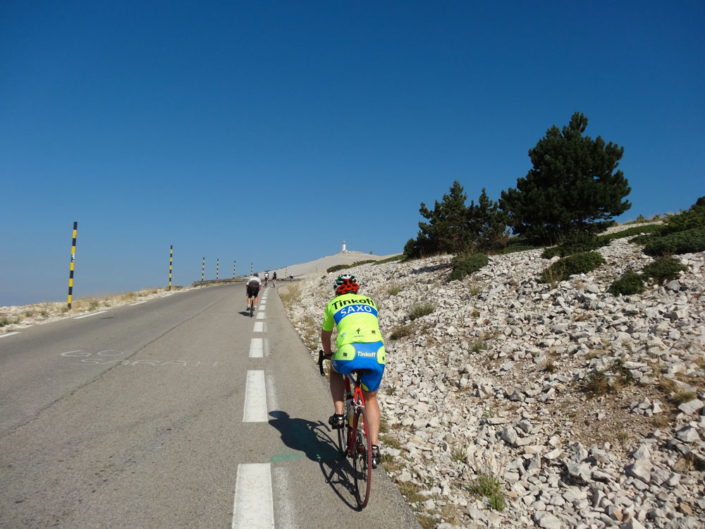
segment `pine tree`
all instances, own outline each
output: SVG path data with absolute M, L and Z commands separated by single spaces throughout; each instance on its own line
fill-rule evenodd
M 507 227 L 507 215 L 500 208 L 498 202 L 491 201 L 488 196 L 484 187 L 476 205 L 473 200 L 467 210 L 468 225 L 474 243 L 477 249 L 484 251 L 490 251 L 499 249 L 505 247 L 508 238 Z
M 525 178 L 517 179 L 517 189 L 509 189 L 501 193 L 500 206 L 509 215 L 509 223 L 516 234 L 524 236 L 534 243 L 554 244 L 573 237 L 586 234 L 591 235 L 601 232 L 611 224 L 610 219 L 627 211 L 631 206 L 630 201 L 622 200 L 632 191 L 621 170 L 615 172 L 625 148 L 612 143 L 607 143 L 599 136 L 594 140 L 588 136 L 583 136 L 589 121 L 583 114 L 576 112 L 572 117 L 569 125 L 560 130 L 554 125 L 529 153 L 533 166 Z
M 432 211 L 422 202 L 419 212 L 429 222 L 420 222 L 417 239 L 409 239 L 403 251 L 407 257 L 415 258 L 442 253 L 451 253 L 456 254 L 467 251 L 478 250 L 486 251 L 502 248 L 506 242 L 506 214 L 499 209 L 499 204 L 490 200 L 484 187 L 477 205 L 472 201 L 470 206 L 466 207 L 467 196 L 464 192 L 463 186 L 456 180 L 451 187 L 449 194 L 444 194 L 441 202 L 436 200 Z
M 456 180 L 451 187 L 449 194 L 444 194 L 441 202 L 436 200 L 433 210 L 429 210 L 423 202 L 418 212 L 430 222 L 419 222 L 420 231 L 416 240 L 410 238 L 404 249 L 404 254 L 413 258 L 445 252 L 456 253 L 469 245 L 471 240 L 470 234 L 467 228 L 467 217 L 465 204 L 467 197 L 461 184 Z

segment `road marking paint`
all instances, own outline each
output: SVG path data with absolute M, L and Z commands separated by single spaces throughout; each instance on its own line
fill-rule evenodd
M 258 312 L 257 315 L 256 319 L 265 319 L 266 315 L 266 313 L 264 312 Z
M 81 316 L 74 318 L 73 319 L 77 320 L 93 316 L 105 313 L 107 311 L 100 311 L 98 312 L 97 312 Z
M 275 528 L 274 517 L 271 470 L 271 466 L 268 462 L 258 464 L 242 464 L 238 465 L 234 502 L 232 529 L 271 529 Z
M 249 370 L 247 374 L 245 398 L 244 409 L 243 422 L 268 422 L 267 402 L 266 391 L 265 376 L 263 370 Z
M 272 469 L 273 479 L 273 487 L 276 492 L 277 500 L 277 525 L 278 529 L 297 529 L 296 521 L 296 515 L 295 504 L 292 498 L 292 492 L 295 488 L 288 468 L 284 466 L 276 466 Z
M 133 306 L 145 303 L 148 301 L 146 300 L 142 301 L 141 301 L 131 304 L 131 306 Z
M 274 381 L 274 375 L 270 370 L 266 375 L 266 383 L 269 390 L 267 393 L 267 402 L 270 410 L 280 410 L 276 391 L 276 387 Z
M 264 356 L 269 357 L 270 353 L 269 342 L 267 338 L 264 338 Z M 275 387 L 273 384 L 269 384 L 270 390 Z
M 0 335 L 0 338 L 2 338 L 13 335 L 19 334 L 19 332 L 11 332 L 7 333 Z
M 265 322 L 256 322 L 254 326 L 253 332 L 258 333 L 264 332 L 264 326 Z
M 251 358 L 263 358 L 263 342 L 261 338 L 253 338 L 250 345 L 249 356 Z

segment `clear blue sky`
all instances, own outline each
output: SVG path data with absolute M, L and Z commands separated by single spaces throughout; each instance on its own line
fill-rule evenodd
M 200 278 L 201 258 L 206 256 L 207 276 L 213 278 L 218 257 L 222 276 L 230 276 L 234 259 L 239 272 L 297 263 L 336 253 L 345 237 L 350 249 L 381 254 L 398 253 L 418 229 L 420 201 L 432 204 L 458 179 L 472 199 L 485 187 L 493 200 L 531 169 L 527 153 L 552 125 L 564 126 L 576 110 L 589 117 L 587 133 L 626 147 L 621 166 L 632 188 L 632 209 L 619 220 L 687 208 L 705 191 L 702 155 L 705 138 L 705 3 L 628 1 L 552 2 L 283 1 L 279 2 L 87 1 L 42 2 L 11 0 L 0 2 L 0 208 L 4 225 L 0 258 L 0 305 L 66 299 L 72 223 L 79 222 L 74 296 L 124 291 L 167 283 L 169 245 L 174 245 L 174 283 L 184 285 Z

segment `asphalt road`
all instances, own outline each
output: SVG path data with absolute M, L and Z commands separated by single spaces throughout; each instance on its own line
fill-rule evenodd
M 374 471 L 371 505 L 359 513 L 345 477 L 350 463 L 337 457 L 326 421 L 332 407 L 325 382 L 288 321 L 276 290 L 270 289 L 256 319 L 246 316 L 243 285 L 227 285 L 178 293 L 135 306 L 117 308 L 80 320 L 70 319 L 28 329 L 0 340 L 0 527 L 109 527 L 150 528 L 155 527 L 326 528 L 340 525 L 371 528 L 418 527 L 415 518 L 382 470 Z

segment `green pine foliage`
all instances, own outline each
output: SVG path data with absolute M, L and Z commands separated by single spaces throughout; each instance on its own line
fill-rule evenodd
M 602 235 L 597 237 L 598 241 L 606 241 L 608 245 L 613 240 L 644 234 L 660 233 L 662 226 L 654 224 L 655 225 L 650 225 L 630 228 L 607 235 Z
M 680 272 L 687 271 L 687 266 L 683 265 L 678 259 L 666 256 L 662 256 L 657 258 L 651 263 L 643 268 L 643 274 L 647 277 L 652 279 L 658 283 L 678 279 Z
M 654 238 L 648 241 L 643 250 L 645 254 L 653 256 L 658 256 L 678 254 L 693 253 L 705 251 L 705 228 L 696 228 L 659 237 Z
M 604 246 L 608 245 L 610 241 L 597 238 L 588 234 L 578 234 L 576 233 L 567 241 L 557 246 L 545 249 L 542 253 L 541 258 L 550 259 L 556 256 L 565 257 L 579 253 L 590 252 Z
M 379 265 L 391 262 L 400 261 L 404 259 L 404 254 L 400 254 L 395 256 L 380 260 L 375 262 L 374 265 Z
M 497 202 L 491 201 L 483 188 L 477 204 L 473 200 L 468 208 L 465 204 L 467 197 L 462 185 L 456 180 L 451 187 L 449 193 L 444 195 L 441 202 L 435 201 L 432 211 L 422 202 L 419 212 L 429 222 L 419 222 L 419 231 L 416 239 L 409 239 L 404 248 L 404 257 L 409 258 L 417 258 L 444 253 L 458 254 L 473 249 L 490 250 L 503 248 L 508 237 L 506 226 L 506 214 L 501 211 Z
M 470 235 L 467 229 L 467 217 L 465 204 L 467 197 L 461 184 L 456 180 L 451 187 L 449 194 L 444 194 L 441 202 L 436 200 L 433 210 L 429 210 L 423 202 L 420 206 L 419 213 L 430 222 L 419 222 L 419 232 L 416 240 L 410 239 L 405 246 L 404 253 L 408 258 L 417 258 L 442 253 L 457 253 L 470 245 Z
M 613 282 L 608 291 L 610 293 L 615 296 L 622 295 L 633 295 L 642 293 L 646 290 L 642 276 L 636 272 L 630 271 L 625 274 L 619 279 Z
M 703 230 L 705 230 L 705 197 L 700 197 L 691 208 L 676 215 L 665 217 L 664 224 L 652 233 L 636 237 L 630 242 L 637 244 L 645 245 L 644 253 L 655 256 L 704 251 Z
M 569 278 L 569 276 L 582 273 L 588 273 L 605 263 L 604 259 L 598 252 L 588 252 L 575 254 L 561 259 L 544 270 L 539 282 L 546 283 L 559 282 Z
M 577 112 L 572 115 L 570 123 L 561 130 L 554 125 L 529 153 L 533 166 L 525 178 L 518 178 L 516 190 L 511 188 L 501 193 L 500 206 L 509 215 L 509 223 L 515 234 L 522 235 L 535 244 L 555 244 L 565 240 L 575 233 L 597 234 L 607 228 L 611 223 L 610 219 L 627 211 L 631 206 L 630 201 L 622 200 L 632 191 L 621 170 L 615 171 L 623 155 L 624 148 L 612 143 L 607 143 L 599 136 L 594 140 L 588 136 L 583 136 L 589 120 L 582 114 Z
M 478 253 L 467 258 L 458 260 L 454 264 L 453 269 L 449 277 L 449 281 L 461 280 L 467 276 L 472 274 L 488 264 L 489 260 L 486 254 Z
M 335 265 L 327 269 L 327 273 L 329 273 L 347 269 L 352 268 L 363 265 L 364 264 L 375 263 L 378 261 L 372 260 L 363 260 L 361 261 L 357 261 L 351 264 L 345 264 Z
M 502 249 L 506 246 L 509 236 L 507 229 L 507 218 L 505 213 L 501 211 L 498 202 L 491 201 L 486 192 L 485 188 L 483 188 L 476 206 L 473 200 L 467 210 L 468 226 L 475 248 L 481 251 L 493 251 Z
M 705 228 L 705 197 L 701 197 L 689 209 L 677 215 L 668 216 L 664 221 L 665 225 L 660 234 L 665 235 L 700 228 Z

